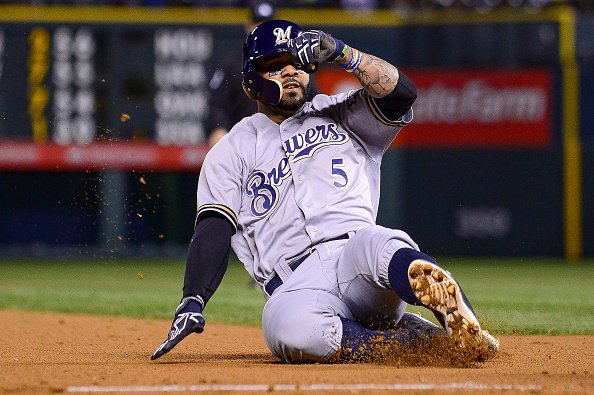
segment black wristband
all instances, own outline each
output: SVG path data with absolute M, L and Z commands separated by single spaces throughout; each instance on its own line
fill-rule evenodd
M 335 62 L 344 55 L 343 50 L 344 52 L 345 46 L 346 46 L 344 42 L 338 39 L 331 37 L 335 42 L 336 46 L 334 53 L 329 57 L 328 61 L 331 62 Z

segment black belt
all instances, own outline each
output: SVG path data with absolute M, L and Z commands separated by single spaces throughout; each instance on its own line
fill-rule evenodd
M 278 287 L 283 284 L 282 280 L 276 272 L 272 278 L 271 278 L 265 286 L 265 291 L 270 297 Z M 294 272 L 311 254 L 315 250 L 314 247 L 309 248 L 308 252 L 294 261 L 289 263 L 290 269 Z M 346 233 L 336 237 L 326 240 L 324 240 L 316 245 L 332 241 L 347 239 L 350 237 L 348 233 Z

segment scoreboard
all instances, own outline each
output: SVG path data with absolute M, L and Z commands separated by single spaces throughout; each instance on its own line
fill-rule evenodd
M 26 33 L 7 31 L 7 42 L 11 43 L 17 40 L 12 36 L 16 33 L 23 37 L 19 45 L 7 46 L 7 70 L 11 78 L 18 69 L 25 71 L 26 80 L 8 78 L 15 84 L 6 92 L 27 93 L 22 97 L 10 95 L 17 103 L 26 105 L 28 117 L 24 119 L 10 114 L 6 127 L 7 131 L 31 134 L 36 142 L 44 142 L 51 141 L 60 144 L 78 143 L 83 144 L 92 142 L 96 137 L 96 91 L 95 87 L 96 73 L 96 40 L 90 29 L 84 27 L 74 28 L 61 26 L 51 31 L 45 27 L 35 26 Z M 11 59 L 25 61 L 25 64 L 10 64 Z M 20 128 L 16 125 L 30 126 L 26 128 Z M 26 114 L 13 111 L 21 116 Z M 18 89 L 24 85 L 27 89 Z
M 215 10 L 169 9 L 149 9 L 30 7 L 7 7 L 0 17 L 0 169 L 41 169 L 46 168 L 77 169 L 85 166 L 85 162 L 70 162 L 71 150 L 91 145 L 105 157 L 104 168 L 134 168 L 139 162 L 119 157 L 128 150 L 120 148 L 131 145 L 136 150 L 146 149 L 146 157 L 169 159 L 143 165 L 161 168 L 196 168 L 196 158 L 205 155 L 205 121 L 208 114 L 208 82 L 216 66 L 228 56 L 237 56 L 242 49 L 244 9 L 222 18 Z M 192 157 L 191 163 L 168 157 L 177 154 L 180 147 L 195 151 L 179 157 Z M 30 153 L 21 157 L 18 152 Z M 215 47 L 226 49 L 215 52 Z M 95 161 L 90 166 L 102 165 Z
M 144 138 L 163 144 L 200 144 L 204 137 L 202 122 L 207 114 L 208 75 L 206 62 L 212 57 L 213 39 L 210 29 L 181 27 L 176 28 L 138 29 L 114 32 L 96 26 L 58 25 L 52 26 L 2 27 L 0 31 L 0 85 L 3 117 L 0 132 L 1 138 L 17 138 L 30 137 L 38 143 L 51 142 L 59 144 L 87 144 L 102 138 Z M 129 121 L 132 127 L 121 127 Z

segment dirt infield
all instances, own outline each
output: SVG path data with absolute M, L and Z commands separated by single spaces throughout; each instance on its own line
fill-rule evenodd
M 0 393 L 90 393 L 99 392 L 140 393 L 179 392 L 228 394 L 233 393 L 323 394 L 334 393 L 481 393 L 562 393 L 581 394 L 594 393 L 594 336 L 501 336 L 502 351 L 496 359 L 474 368 L 401 367 L 369 364 L 331 365 L 285 365 L 274 360 L 265 346 L 260 329 L 207 323 L 206 331 L 200 335 L 192 335 L 171 352 L 157 361 L 150 362 L 149 355 L 163 339 L 170 325 L 169 321 L 9 311 L 0 311 L 0 331 L 2 338 L 0 349 Z

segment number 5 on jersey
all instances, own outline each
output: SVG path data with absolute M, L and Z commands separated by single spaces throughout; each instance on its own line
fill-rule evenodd
M 333 178 L 337 178 L 339 179 L 333 182 L 334 186 L 341 188 L 345 187 L 348 183 L 348 177 L 346 173 L 343 169 L 344 165 L 343 158 L 333 158 L 332 161 L 332 168 L 331 170 Z

